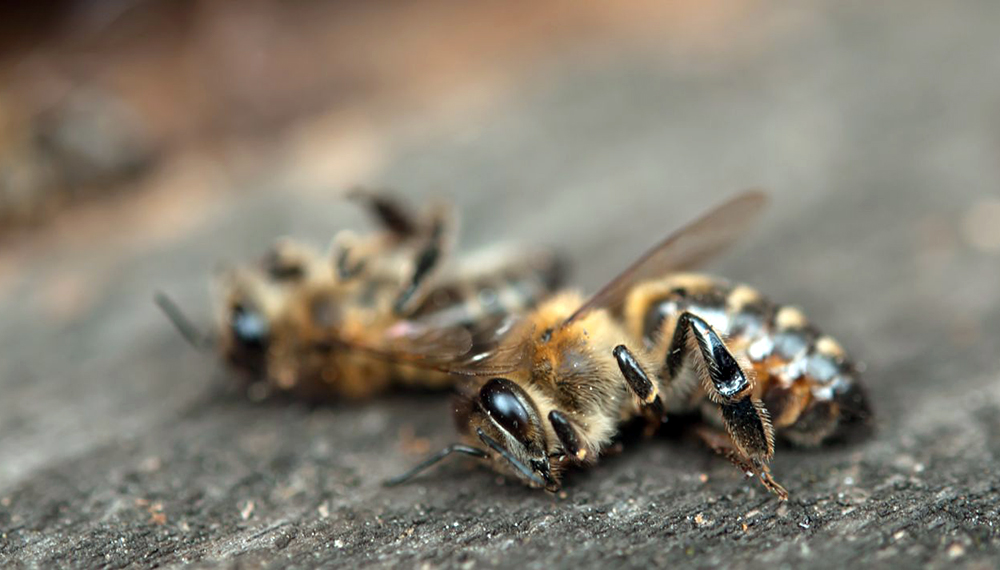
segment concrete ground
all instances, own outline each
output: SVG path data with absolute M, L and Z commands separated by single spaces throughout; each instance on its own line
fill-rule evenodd
M 1000 5 L 993 2 L 813 2 L 708 3 L 689 26 L 649 25 L 600 44 L 570 42 L 517 72 L 492 74 L 388 116 L 331 114 L 287 130 L 276 141 L 243 145 L 225 154 L 180 153 L 148 180 L 146 191 L 66 216 L 34 239 L 9 242 L 0 258 L 0 567 L 257 566 L 563 567 L 654 566 L 760 568 L 869 566 L 994 567 L 1000 555 L 1000 49 L 996 34 Z M 150 302 L 154 289 L 170 291 L 198 320 L 209 321 L 208 275 L 217 261 L 246 259 L 284 233 L 322 242 L 357 216 L 329 190 L 358 182 L 397 188 L 414 199 L 448 196 L 464 211 L 463 242 L 469 250 L 504 238 L 560 246 L 573 257 L 579 286 L 592 290 L 664 233 L 741 188 L 764 187 L 774 200 L 764 222 L 733 252 L 709 266 L 713 272 L 753 284 L 780 302 L 797 304 L 862 362 L 878 420 L 878 433 L 862 444 L 813 450 L 779 449 L 772 468 L 792 496 L 784 505 L 695 443 L 667 438 L 639 442 L 568 481 L 565 497 L 532 491 L 459 460 L 398 489 L 378 484 L 455 438 L 444 395 L 392 395 L 359 405 L 249 402 L 212 356 L 190 350 Z

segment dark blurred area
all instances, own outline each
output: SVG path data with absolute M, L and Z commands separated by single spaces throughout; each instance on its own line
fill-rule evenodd
M 290 125 L 324 114 L 328 120 L 350 116 L 372 125 L 417 110 L 443 91 L 499 73 L 511 73 L 511 68 L 571 40 L 588 41 L 612 31 L 633 28 L 646 11 L 664 11 L 650 3 L 641 10 L 606 7 L 597 3 L 544 2 L 514 10 L 500 2 L 468 3 L 428 0 L 421 2 L 174 2 L 155 0 L 119 0 L 111 1 L 53 1 L 0 7 L 0 226 L 4 231 L 45 222 L 66 208 L 111 194 L 142 190 L 142 179 L 182 152 L 218 152 L 272 145 Z M 223 156 L 222 167 L 234 166 Z
M 904 566 L 991 567 L 1000 549 L 1000 377 L 1000 56 L 1000 2 L 783 0 L 460 2 L 90 0 L 0 3 L 0 564 L 112 566 L 207 564 L 476 566 L 637 566 L 838 567 L 887 560 Z M 353 406 L 256 405 L 225 392 L 229 383 L 215 356 L 190 350 L 151 303 L 154 290 L 168 291 L 200 325 L 211 326 L 210 274 L 219 263 L 251 259 L 283 234 L 325 245 L 338 229 L 365 227 L 342 195 L 356 185 L 392 189 L 418 205 L 442 197 L 462 212 L 461 249 L 511 240 L 562 248 L 573 261 L 574 282 L 592 291 L 657 239 L 739 190 L 762 186 L 772 198 L 764 223 L 710 269 L 797 306 L 862 362 L 879 425 L 876 437 L 860 445 L 776 454 L 773 468 L 794 499 L 779 506 L 699 446 L 660 441 L 641 444 L 576 479 L 565 498 L 542 496 L 456 464 L 410 487 L 386 491 L 377 483 L 417 461 L 411 448 L 438 448 L 454 438 L 446 398 L 393 396 Z
M 394 168 L 425 143 L 437 140 L 477 145 L 494 109 L 514 108 L 583 66 L 605 67 L 628 54 L 686 67 L 689 56 L 703 58 L 707 69 L 741 56 L 725 38 L 749 7 L 746 3 L 639 2 L 626 5 L 552 0 L 515 8 L 504 2 L 465 3 L 441 0 L 414 2 L 242 2 L 119 0 L 6 4 L 0 11 L 0 210 L 0 293 L 31 281 L 12 270 L 28 257 L 87 254 L 113 263 L 116 255 L 194 236 L 198 228 L 210 232 L 226 215 L 254 217 L 246 226 L 254 241 L 233 251 L 220 242 L 211 255 L 247 256 L 281 233 L 306 233 L 326 240 L 340 224 L 336 204 L 346 189 L 356 185 L 387 185 L 419 202 L 437 194 L 470 206 L 502 191 L 517 199 L 502 202 L 511 217 L 529 200 L 535 184 L 501 188 L 434 179 L 435 170 L 418 166 L 400 180 Z M 258 217 L 245 208 L 271 194 L 281 205 Z M 504 236 L 502 225 L 478 234 L 473 223 L 472 240 L 479 244 Z M 492 159 L 499 170 L 518 160 L 497 154 Z M 317 202 L 331 210 L 329 221 L 315 215 Z M 412 175 L 431 174 L 433 178 L 408 182 Z M 87 271 L 90 283 L 107 272 Z M 552 231 L 537 238 L 559 242 Z M 608 137 L 619 137 L 618 127 L 608 127 Z M 532 144 L 545 143 L 529 130 Z M 53 259 L 48 268 L 67 268 Z M 556 125 L 555 136 L 569 131 Z

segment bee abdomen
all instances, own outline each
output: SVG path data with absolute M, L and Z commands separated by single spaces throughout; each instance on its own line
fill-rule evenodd
M 634 320 L 641 314 L 641 326 L 630 322 L 630 331 L 640 328 L 647 346 L 666 348 L 663 342 L 672 338 L 677 319 L 685 311 L 693 313 L 708 322 L 726 341 L 727 346 L 739 359 L 752 365 L 756 378 L 754 395 L 762 400 L 779 435 L 799 444 L 815 444 L 829 437 L 843 427 L 866 422 L 870 415 L 867 400 L 858 381 L 857 369 L 837 342 L 819 332 L 798 309 L 775 305 L 751 287 L 701 275 L 677 274 L 639 288 L 635 300 L 638 305 L 626 310 L 626 318 Z
M 868 402 L 859 382 L 857 368 L 837 342 L 811 325 L 796 308 L 782 307 L 776 310 L 767 334 L 761 335 L 748 343 L 746 352 L 757 373 L 759 387 L 757 391 L 771 415 L 773 424 L 781 436 L 799 445 L 814 445 L 855 425 L 866 424 L 870 416 Z

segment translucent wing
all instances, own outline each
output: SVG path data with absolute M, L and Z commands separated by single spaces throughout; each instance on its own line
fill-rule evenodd
M 672 272 L 689 269 L 695 266 L 732 245 L 745 233 L 758 218 L 768 200 L 765 194 L 759 191 L 748 191 L 733 198 L 712 210 L 693 222 L 671 234 L 644 254 L 635 262 L 596 293 L 564 322 L 564 326 L 595 308 L 618 306 L 634 284 Z
M 317 345 L 319 349 L 340 348 L 364 353 L 385 361 L 405 364 L 422 368 L 460 375 L 478 375 L 503 373 L 519 368 L 522 350 L 519 336 L 512 336 L 511 327 L 517 320 L 513 317 L 497 316 L 482 320 L 474 326 L 441 326 L 415 321 L 401 321 L 390 327 L 377 345 L 370 345 L 343 339 L 330 339 Z M 504 342 L 513 339 L 511 343 Z
M 435 366 L 436 369 L 453 374 L 467 376 L 501 375 L 520 369 L 526 361 L 525 357 L 531 332 L 526 321 L 519 317 L 511 315 L 495 315 L 480 320 L 475 325 L 468 329 L 472 340 L 470 349 L 458 358 L 452 358 Z
M 438 359 L 456 358 L 466 354 L 473 348 L 473 340 L 472 333 L 469 329 L 459 326 L 441 327 L 431 326 L 416 321 L 404 320 L 397 323 L 388 329 L 382 339 L 381 346 L 385 349 L 415 356 L 419 358 Z
M 461 327 L 436 328 L 428 327 L 412 321 L 401 321 L 388 329 L 382 339 L 376 343 L 370 344 L 343 338 L 330 337 L 316 343 L 316 349 L 321 350 L 338 349 L 365 353 L 382 360 L 427 368 L 438 369 L 449 363 L 466 357 L 473 348 L 472 334 L 468 329 Z
M 528 361 L 527 355 L 533 330 L 527 321 L 518 317 L 508 316 L 491 329 L 484 326 L 474 338 L 473 348 L 466 356 L 447 365 L 446 370 L 453 374 L 468 376 L 490 376 L 503 375 L 524 368 Z

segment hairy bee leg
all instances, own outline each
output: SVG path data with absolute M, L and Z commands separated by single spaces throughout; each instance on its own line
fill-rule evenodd
M 387 230 L 399 238 L 403 239 L 412 237 L 417 234 L 421 225 L 412 211 L 399 200 L 381 192 L 360 188 L 356 188 L 347 195 L 351 199 L 363 203 L 368 209 L 370 214 Z
M 361 244 L 359 239 L 351 230 L 342 230 L 335 235 L 331 249 L 331 257 L 337 278 L 341 281 L 348 281 L 359 276 L 367 266 L 369 258 L 373 252 L 364 252 L 364 244 Z
M 432 272 L 440 265 L 446 245 L 449 226 L 446 216 L 441 215 L 435 218 L 431 231 L 426 243 L 418 252 L 413 270 L 406 284 L 394 303 L 394 310 L 397 315 L 406 315 L 408 309 L 414 305 L 414 300 L 422 296 L 421 290 L 426 288 L 422 287 L 427 281 Z
M 618 345 L 613 350 L 613 354 L 625 380 L 632 392 L 636 395 L 646 408 L 652 411 L 658 419 L 663 419 L 665 411 L 656 382 L 652 381 L 639 362 L 625 345 Z
M 336 254 L 335 263 L 337 275 L 341 281 L 346 281 L 354 278 L 361 274 L 367 264 L 367 260 L 362 258 L 352 262 L 351 257 L 352 249 L 350 245 L 346 244 L 342 244 Z
M 731 462 L 742 472 L 750 476 L 757 476 L 765 487 L 783 501 L 788 499 L 788 492 L 773 478 L 767 465 L 763 463 L 753 461 L 745 457 L 735 446 L 727 434 L 703 425 L 694 428 L 694 434 L 708 447 Z
M 579 438 L 576 430 L 569 419 L 563 414 L 557 410 L 554 410 L 549 413 L 548 418 L 551 425 L 565 452 L 579 461 L 585 461 L 587 454 L 587 450 L 581 447 Z
M 772 457 L 774 449 L 773 430 L 766 410 L 761 402 L 752 398 L 752 384 L 746 374 L 720 337 L 704 319 L 690 312 L 685 312 L 679 317 L 668 353 L 665 372 L 673 379 L 679 374 L 690 351 L 695 350 L 699 354 L 704 365 L 702 373 L 709 381 L 704 384 L 711 400 L 720 406 L 725 427 L 733 442 L 741 453 L 752 461 L 762 465 Z

